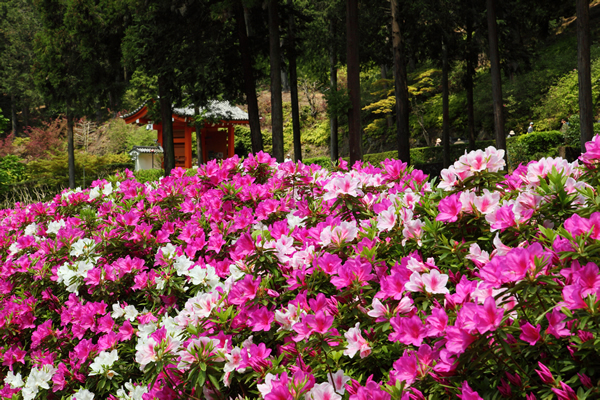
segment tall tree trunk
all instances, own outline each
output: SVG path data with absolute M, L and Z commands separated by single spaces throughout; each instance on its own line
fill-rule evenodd
M 15 94 L 11 94 L 11 117 L 12 129 L 12 133 L 16 138 L 18 134 L 18 122 L 16 108 L 16 99 L 14 95 Z
M 589 13 L 589 0 L 576 0 L 577 24 L 578 56 L 577 58 L 578 66 L 579 96 L 581 140 L 581 148 L 583 153 L 585 150 L 585 143 L 592 140 L 594 134 L 593 127 L 593 120 L 594 122 L 592 99 L 590 56 L 590 38 Z
M 281 64 L 278 9 L 278 0 L 270 0 L 268 9 L 269 17 L 270 55 L 270 65 L 271 69 L 270 73 L 271 83 L 271 110 L 273 155 L 279 163 L 284 162 L 283 129 L 283 112 L 282 99 L 281 76 Z
M 443 39 L 442 48 L 442 79 L 443 101 L 443 108 L 442 112 L 443 122 L 443 160 L 444 168 L 448 168 L 451 162 L 450 157 L 450 130 L 449 107 L 449 86 L 448 81 L 449 69 L 449 65 L 447 43 Z
M 333 94 L 337 92 L 337 57 L 334 46 L 334 39 L 336 34 L 334 18 L 330 19 L 330 25 L 331 43 L 329 48 L 330 74 L 330 90 Z M 330 156 L 332 161 L 337 161 L 339 157 L 338 148 L 338 119 L 337 115 L 330 114 Z
M 347 82 L 350 99 L 350 108 L 348 112 L 350 162 L 351 166 L 357 161 L 362 159 L 361 116 L 360 89 L 359 39 L 358 36 L 358 0 L 347 0 L 347 19 L 346 23 L 347 31 Z
M 158 86 L 160 99 L 159 100 L 161 112 L 162 126 L 162 134 L 164 154 L 164 161 L 165 177 L 169 176 L 175 167 L 175 161 L 172 116 L 172 108 L 171 97 L 163 77 L 159 77 L 158 82 Z
M 245 91 L 248 108 L 249 122 L 251 134 L 251 139 L 252 153 L 257 153 L 263 150 L 263 142 L 261 130 L 256 91 L 256 86 L 252 64 L 253 58 L 248 37 L 243 6 L 240 1 L 236 8 L 236 18 L 242 63 L 244 77 Z
M 466 44 L 467 48 L 466 59 L 466 67 L 465 86 L 467 98 L 467 114 L 468 124 L 469 146 L 469 150 L 475 150 L 476 146 L 475 125 L 474 115 L 473 82 L 475 57 L 476 55 L 472 48 L 473 44 L 472 42 L 473 26 L 471 14 L 467 16 L 466 31 Z
M 401 32 L 400 10 L 398 0 L 391 0 L 392 14 L 392 38 L 394 58 L 394 73 L 396 106 L 396 111 L 398 158 L 410 165 L 410 144 L 409 140 L 410 136 L 409 125 L 409 104 L 406 65 L 404 54 L 404 44 Z
M 503 103 L 502 98 L 502 93 L 501 74 L 499 61 L 498 40 L 495 4 L 495 0 L 487 0 L 487 16 L 489 39 L 489 53 L 491 69 L 493 104 L 496 148 L 506 150 L 506 138 L 504 132 Z M 505 162 L 508 156 L 505 151 Z
M 74 190 L 75 187 L 75 169 L 74 146 L 74 118 L 69 104 L 67 104 L 67 141 L 68 161 L 69 183 L 69 187 Z
M 198 120 L 194 120 L 194 126 L 195 124 L 197 143 L 196 142 L 197 158 L 197 164 L 199 168 L 201 166 L 200 165 L 204 163 L 203 157 L 203 153 L 201 137 L 202 133 L 202 124 L 199 123 Z M 201 114 L 199 112 L 199 108 L 196 104 L 194 107 L 195 116 L 197 117 Z
M 23 122 L 23 126 L 25 130 L 28 126 L 29 128 L 29 114 L 30 116 L 29 108 L 28 104 L 23 104 L 22 110 Z
M 296 55 L 295 30 L 295 24 L 293 14 L 293 9 L 292 0 L 288 0 L 288 5 L 290 9 L 289 24 L 289 66 L 290 84 L 291 98 L 292 114 L 293 134 L 294 156 L 294 161 L 297 162 L 302 160 L 301 142 L 300 121 L 298 98 L 298 87 L 297 76 Z

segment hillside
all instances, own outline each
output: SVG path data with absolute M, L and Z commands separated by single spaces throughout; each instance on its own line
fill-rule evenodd
M 506 131 L 513 130 L 518 134 L 525 132 L 530 121 L 534 123 L 535 131 L 542 131 L 560 129 L 562 119 L 578 114 L 577 43 L 575 28 L 576 17 L 564 18 L 553 28 L 553 32 L 545 41 L 538 43 L 527 65 L 520 66 L 518 73 L 509 76 L 502 74 L 505 109 Z M 434 63 L 422 63 L 409 70 L 409 90 L 411 94 L 411 112 L 410 121 L 412 146 L 426 146 L 426 138 L 431 142 L 442 133 L 442 117 L 441 69 Z M 395 127 L 392 120 L 386 118 L 393 107 L 393 80 L 381 78 L 380 69 L 377 67 L 361 73 L 362 97 L 363 106 L 376 105 L 370 110 L 363 110 L 363 149 L 366 154 L 395 150 Z M 317 112 L 311 116 L 306 94 L 300 93 L 303 157 L 328 156 L 329 128 L 326 113 L 326 105 L 321 93 L 316 92 Z M 474 81 L 475 124 L 479 140 L 493 138 L 493 126 L 491 80 L 486 57 L 480 54 L 480 61 Z M 454 139 L 467 136 L 466 93 L 461 84 L 465 66 L 459 61 L 454 61 L 450 78 L 450 101 L 451 135 Z M 600 101 L 600 43 L 592 40 L 591 58 L 594 106 Z M 270 141 L 270 91 L 260 92 L 259 107 L 261 112 L 263 133 L 268 148 Z M 293 152 L 291 126 L 291 106 L 288 93 L 284 93 L 285 154 Z M 592 38 L 598 37 L 600 30 L 600 0 L 590 5 L 590 24 L 592 28 Z M 347 156 L 348 149 L 345 126 L 340 122 L 340 153 Z

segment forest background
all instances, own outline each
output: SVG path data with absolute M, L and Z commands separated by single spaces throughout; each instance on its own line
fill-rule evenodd
M 250 112 L 250 126 L 236 128 L 236 154 L 244 158 L 249 152 L 268 151 L 281 161 L 287 155 L 296 160 L 323 162 L 340 157 L 369 159 L 368 154 L 406 158 L 409 146 L 412 165 L 448 164 L 461 150 L 489 145 L 495 137 L 493 85 L 490 57 L 490 9 L 494 9 L 501 76 L 503 137 L 513 130 L 516 135 L 508 143 L 513 163 L 547 155 L 558 155 L 561 146 L 580 147 L 576 2 L 529 0 L 477 1 L 421 0 L 319 1 L 171 0 L 167 1 L 111 0 L 0 0 L 0 193 L 24 193 L 37 199 L 64 187 L 82 186 L 132 164 L 128 152 L 133 145 L 153 145 L 156 132 L 124 124 L 119 116 L 135 109 L 148 99 L 158 99 L 153 110 L 156 121 L 176 106 L 205 106 L 213 99 L 228 100 Z M 584 2 L 589 7 L 591 88 L 594 111 L 600 99 L 600 47 L 596 41 L 600 1 Z M 403 86 L 407 96 L 404 108 L 395 101 Z M 439 137 L 448 147 L 432 148 Z M 531 121 L 537 134 L 525 134 Z M 453 150 L 451 143 L 467 142 Z

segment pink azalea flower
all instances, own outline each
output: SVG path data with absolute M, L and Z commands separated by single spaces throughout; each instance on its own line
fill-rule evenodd
M 344 335 L 347 341 L 348 341 L 348 345 L 344 351 L 344 354 L 350 356 L 348 357 L 353 358 L 356 353 L 359 352 L 361 358 L 367 357 L 371 352 L 371 348 L 366 340 L 362 336 L 359 323 L 356 323 L 355 327 L 348 330 Z
M 434 294 L 449 294 L 449 291 L 446 287 L 447 282 L 449 277 L 445 274 L 440 274 L 439 270 L 433 269 L 430 273 L 426 273 L 421 275 L 421 281 L 426 292 Z
M 477 330 L 482 334 L 488 331 L 495 331 L 500 325 L 503 318 L 504 309 L 500 308 L 497 308 L 496 303 L 493 296 L 489 296 L 485 301 L 483 306 L 479 306 L 479 313 L 476 314 L 477 326 Z
M 323 382 L 325 383 L 315 384 L 314 386 L 307 396 L 307 398 L 312 398 L 312 400 L 342 400 L 342 395 L 338 394 L 332 385 L 327 382 Z
M 432 310 L 432 314 L 428 316 L 426 320 L 427 332 L 427 337 L 432 337 L 438 336 L 444 333 L 446 329 L 448 321 L 448 317 L 444 309 L 439 307 L 437 307 Z
M 483 195 L 477 197 L 474 201 L 474 205 L 480 213 L 486 215 L 495 211 L 499 205 L 500 198 L 501 196 L 500 192 L 491 192 L 487 189 L 483 189 Z
M 334 390 L 339 394 L 343 396 L 345 392 L 345 388 L 346 384 L 350 381 L 350 377 L 345 375 L 343 370 L 339 369 L 336 373 L 330 374 L 328 373 L 327 377 L 329 384 L 333 386 Z
M 490 224 L 490 231 L 494 232 L 494 231 L 498 230 L 503 231 L 508 228 L 516 225 L 515 216 L 513 210 L 512 211 L 513 205 L 505 205 L 486 215 L 486 219 Z
M 558 338 L 563 337 L 570 336 L 570 330 L 565 328 L 566 324 L 563 320 L 567 317 L 558 309 L 554 308 L 551 313 L 547 313 L 546 317 L 549 323 L 549 325 L 546 331 L 547 334 L 551 334 Z
M 572 388 L 568 385 L 565 383 L 561 381 L 560 384 L 561 388 L 560 389 L 556 388 L 551 388 L 551 389 L 557 396 L 558 400 L 578 400 L 579 398 Z
M 577 281 L 581 288 L 581 297 L 584 298 L 591 294 L 594 294 L 600 291 L 600 275 L 598 266 L 592 262 L 585 264 L 587 265 L 575 273 Z
M 390 341 L 399 341 L 405 344 L 412 344 L 417 347 L 421 346 L 423 340 L 426 336 L 427 331 L 423 322 L 416 314 L 411 317 L 403 317 L 397 316 L 391 319 L 390 322 L 395 331 L 389 335 Z
M 249 324 L 252 328 L 252 332 L 261 331 L 269 331 L 272 323 L 274 319 L 274 313 L 270 311 L 265 307 L 263 306 L 250 312 L 249 318 Z
M 235 283 L 232 288 L 229 295 L 229 301 L 231 304 L 240 305 L 244 304 L 246 301 L 254 299 L 261 282 L 261 278 L 260 276 L 255 280 L 252 275 L 247 274 L 249 275 L 245 275 L 243 279 Z
M 397 220 L 396 210 L 395 207 L 391 207 L 386 210 L 382 211 L 377 218 L 377 228 L 379 232 L 392 230 L 396 224 Z
M 440 212 L 436 217 L 436 221 L 449 222 L 456 222 L 461 211 L 462 207 L 459 194 L 453 194 L 441 200 L 440 200 L 438 208 Z
M 329 316 L 324 314 L 323 310 L 319 310 L 315 315 L 308 315 L 304 316 L 303 321 L 306 324 L 311 328 L 313 332 L 316 332 L 322 334 L 326 334 L 329 330 L 334 320 L 334 316 Z
M 395 361 L 393 365 L 393 371 L 390 372 L 390 384 L 395 385 L 397 380 L 405 382 L 406 386 L 412 385 L 415 381 L 417 377 L 418 370 L 417 359 L 416 355 L 412 354 L 408 355 L 406 351 L 405 354 Z
M 535 370 L 538 375 L 544 383 L 551 385 L 555 384 L 555 380 L 551 372 L 548 368 L 548 367 L 541 363 L 541 362 L 537 362 L 540 368 L 540 370 Z
M 475 391 L 471 389 L 467 381 L 464 381 L 462 386 L 462 390 L 461 394 L 457 395 L 461 400 L 483 400 L 483 398 Z
M 422 292 L 423 290 L 424 284 L 422 280 L 421 275 L 417 272 L 413 272 L 410 277 L 410 281 L 405 284 L 405 289 L 411 292 Z
M 535 328 L 528 322 L 521 326 L 522 333 L 519 338 L 524 341 L 528 342 L 532 346 L 536 344 L 541 338 L 540 334 L 541 326 L 539 323 Z

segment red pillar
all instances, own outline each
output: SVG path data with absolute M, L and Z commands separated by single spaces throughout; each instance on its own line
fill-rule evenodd
M 185 129 L 185 168 L 189 168 L 188 169 L 192 167 L 192 137 L 191 139 L 192 127 L 190 126 L 186 126 Z

